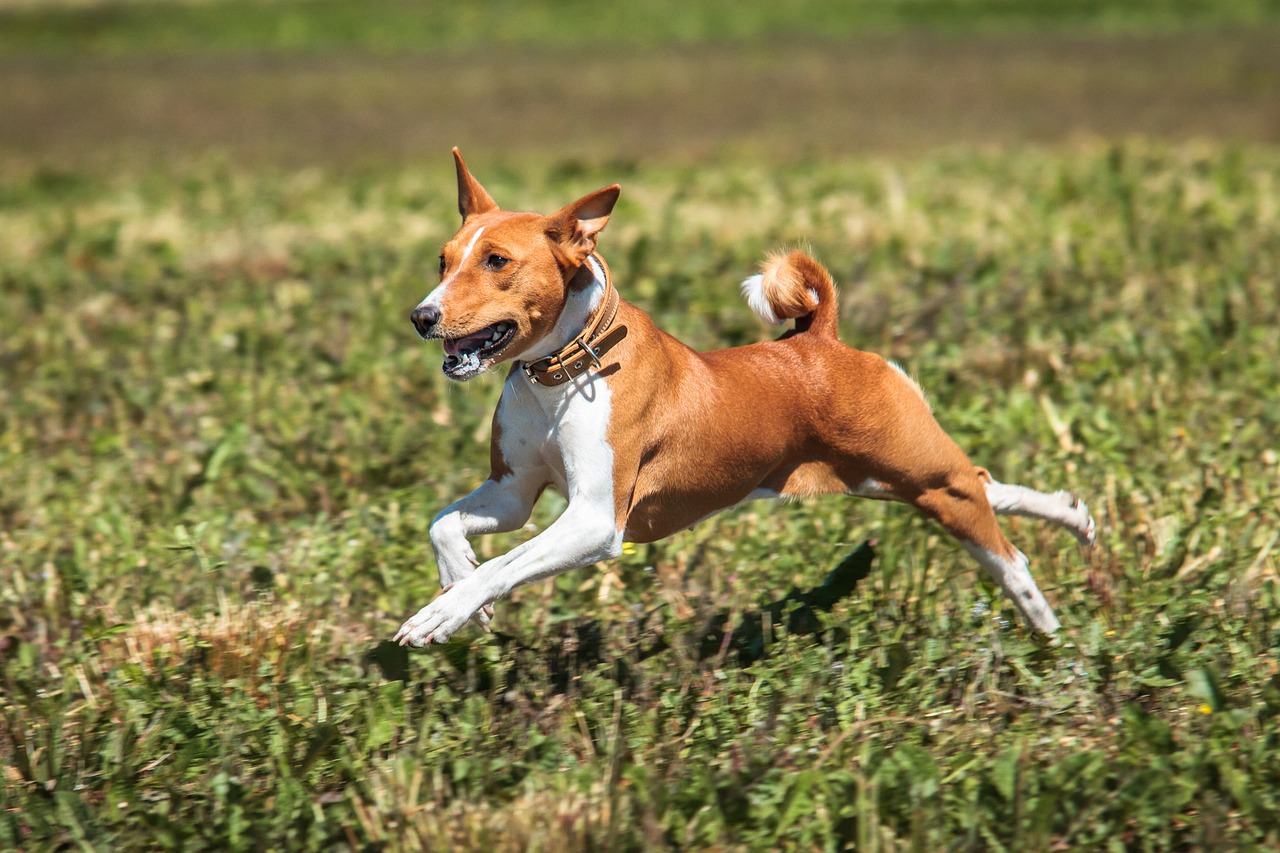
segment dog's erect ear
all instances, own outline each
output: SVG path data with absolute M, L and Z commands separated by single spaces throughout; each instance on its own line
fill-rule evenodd
M 615 184 L 592 193 L 566 206 L 548 219 L 547 232 L 570 266 L 581 266 L 596 248 L 598 235 L 608 222 L 613 208 L 620 194 L 620 187 Z
M 490 212 L 499 208 L 487 192 L 475 178 L 469 172 L 461 156 L 458 148 L 454 147 L 452 151 L 456 166 L 458 189 L 458 208 L 464 222 L 471 216 Z

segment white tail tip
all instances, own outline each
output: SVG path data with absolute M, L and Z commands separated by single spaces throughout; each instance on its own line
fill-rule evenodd
M 756 274 L 745 279 L 741 284 L 741 291 L 749 306 L 764 322 L 773 325 L 781 324 L 782 320 L 777 316 L 764 291 L 764 274 Z

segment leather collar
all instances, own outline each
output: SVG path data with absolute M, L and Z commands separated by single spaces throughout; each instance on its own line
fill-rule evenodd
M 612 326 L 619 308 L 620 298 L 613 286 L 608 268 L 603 259 L 593 253 L 587 262 L 595 261 L 604 277 L 605 291 L 600 307 L 593 320 L 589 321 L 583 331 L 562 349 L 547 356 L 522 364 L 521 368 L 533 383 L 544 386 L 556 386 L 564 383 L 588 370 L 593 364 L 598 371 L 601 366 L 599 358 L 627 336 L 626 326 Z

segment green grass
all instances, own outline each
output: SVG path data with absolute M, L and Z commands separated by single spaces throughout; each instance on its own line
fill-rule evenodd
M 860 35 L 924 29 L 947 33 L 1004 32 L 1050 28 L 1099 33 L 1166 31 L 1202 27 L 1245 27 L 1278 22 L 1280 6 L 1275 0 L 899 0 L 751 2 L 655 0 L 631 4 L 601 4 L 579 0 L 501 1 L 461 4 L 427 0 L 379 0 L 355 4 L 334 0 L 239 0 L 64 3 L 30 0 L 0 14 L 0 53 L 198 53 L 255 50 L 293 52 L 347 50 L 386 52 L 479 48 L 506 50 L 516 46 L 581 46 L 602 43 L 631 46 L 670 43 L 695 44 L 806 39 L 836 40 Z
M 191 158 L 115 171 L 11 168 L 0 197 L 0 847 L 23 849 L 644 849 L 1259 849 L 1280 846 L 1280 591 L 1278 427 L 1280 423 L 1280 152 L 1273 147 L 1127 142 L 1049 151 L 1024 147 L 866 160 L 814 159 L 764 167 L 744 158 L 686 167 L 471 163 L 500 203 L 542 211 L 616 179 L 625 193 L 602 244 L 624 294 L 689 343 L 706 349 L 762 336 L 735 287 L 769 247 L 806 242 L 841 282 L 844 339 L 901 361 L 926 387 L 942 424 L 997 478 L 1085 495 L 1102 526 L 1099 548 L 1083 555 L 1067 535 L 1017 519 L 1006 524 L 1065 623 L 1060 647 L 1038 644 L 952 542 L 904 508 L 838 500 L 747 507 L 601 567 L 523 589 L 498 606 L 495 638 L 467 629 L 450 646 L 409 654 L 381 644 L 436 586 L 426 533 L 430 516 L 486 476 L 488 420 L 500 382 L 446 386 L 438 349 L 415 340 L 406 313 L 430 287 L 437 247 L 456 225 L 447 151 L 424 166 L 280 171 Z M 879 540 L 869 576 L 810 632 L 780 630 L 754 661 L 716 629 L 820 580 L 866 538 Z M 481 557 L 501 553 L 525 533 L 479 542 Z M 543 527 L 564 504 L 548 494 L 533 521 Z

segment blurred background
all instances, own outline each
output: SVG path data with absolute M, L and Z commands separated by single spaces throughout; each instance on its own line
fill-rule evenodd
M 614 162 L 659 159 L 689 162 L 720 155 L 778 158 L 898 153 L 947 146 L 1068 143 L 1083 137 L 1150 136 L 1174 141 L 1206 137 L 1231 142 L 1280 141 L 1280 4 L 1274 0 L 878 0 L 773 0 L 769 2 L 654 0 L 628 5 L 573 0 L 453 3 L 425 0 L 7 0 L 0 7 L 0 157 L 11 166 L 118 164 L 121 160 L 219 152 L 237 161 L 284 166 L 389 164 L 442 155 L 454 144 L 473 154 Z

